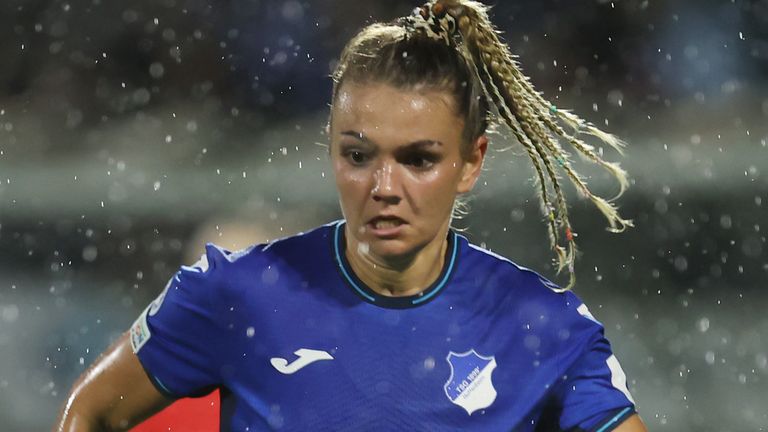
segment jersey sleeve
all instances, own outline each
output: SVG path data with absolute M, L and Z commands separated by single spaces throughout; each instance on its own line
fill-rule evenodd
M 217 347 L 221 340 L 221 332 L 218 325 L 215 299 L 220 277 L 216 268 L 227 252 L 209 244 L 206 248 L 206 253 L 194 266 L 183 266 L 169 281 L 164 290 L 141 314 L 129 330 L 132 348 L 151 380 L 162 393 L 174 399 L 189 396 L 202 396 L 220 383 L 219 370 L 216 353 Z
M 604 432 L 611 431 L 635 412 L 634 402 L 627 388 L 626 377 L 605 336 L 603 326 L 591 314 L 587 308 L 575 295 L 568 293 L 573 298 L 569 301 L 578 306 L 576 310 L 580 316 L 575 319 L 589 320 L 589 335 L 585 340 L 586 347 L 583 352 L 567 370 L 556 388 L 557 405 L 561 408 L 559 422 L 562 430 L 571 431 L 597 431 Z

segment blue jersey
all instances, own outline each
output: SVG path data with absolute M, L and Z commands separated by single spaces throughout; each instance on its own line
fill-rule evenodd
M 559 292 L 538 274 L 473 245 L 463 237 L 450 230 L 443 271 L 432 285 L 414 297 L 390 297 L 379 295 L 356 277 L 345 257 L 344 221 L 339 221 L 303 234 L 233 253 L 208 244 L 204 258 L 193 267 L 182 267 L 163 292 L 145 311 L 130 329 L 133 348 L 157 389 L 171 397 L 203 395 L 215 388 L 222 389 L 221 430 L 244 431 L 280 430 L 295 431 L 390 431 L 419 430 L 460 431 L 611 430 L 635 412 L 625 377 L 604 336 L 602 326 L 572 292 Z

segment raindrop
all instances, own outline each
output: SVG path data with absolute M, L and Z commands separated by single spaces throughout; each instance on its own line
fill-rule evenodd
M 92 262 L 97 258 L 98 254 L 98 250 L 96 246 L 90 245 L 84 248 L 82 252 L 82 257 L 84 261 L 88 262 Z
M 130 9 L 126 9 L 122 14 L 122 18 L 125 23 L 129 24 L 135 22 L 138 18 L 138 13 L 135 11 Z
M 83 115 L 82 111 L 76 109 L 72 109 L 67 112 L 66 124 L 67 128 L 71 129 L 77 127 L 81 123 L 83 119 Z
M 151 95 L 149 91 L 145 88 L 139 88 L 133 92 L 131 97 L 134 103 L 141 105 L 147 104 L 151 100 Z
M 765 370 L 768 366 L 768 355 L 764 354 L 765 353 L 760 353 L 755 356 L 755 362 L 758 368 Z
M 9 305 L 0 307 L 0 315 L 3 321 L 9 323 L 13 323 L 18 319 L 19 315 L 19 309 L 17 305 L 13 304 Z
M 727 215 L 722 215 L 720 219 L 720 224 L 723 229 L 730 229 L 732 226 L 732 220 L 731 216 L 726 214 Z
M 698 327 L 699 331 L 703 333 L 707 332 L 710 326 L 710 322 L 708 318 L 706 317 L 702 317 L 698 322 Z
M 519 208 L 514 208 L 511 212 L 510 216 L 513 222 L 521 222 L 525 219 L 525 214 L 523 210 Z
M 434 358 L 432 357 L 427 357 L 424 361 L 424 368 L 429 371 L 434 369 L 436 363 Z
M 162 37 L 165 41 L 170 42 L 171 42 L 175 41 L 176 37 L 175 31 L 174 30 L 170 28 L 165 28 L 162 33 Z
M 262 282 L 267 285 L 273 285 L 278 281 L 279 277 L 279 271 L 270 265 L 262 272 L 261 277 Z
M 744 240 L 741 247 L 744 255 L 751 258 L 759 258 L 762 253 L 762 245 L 760 239 L 756 236 L 752 237 L 749 237 Z
M 624 95 L 623 94 L 620 90 L 616 89 L 614 89 L 609 92 L 607 96 L 607 99 L 610 104 L 616 106 L 621 107 L 623 104 Z
M 655 201 L 654 205 L 654 209 L 657 213 L 661 214 L 665 214 L 668 210 L 668 205 L 665 199 L 659 199 Z
M 156 79 L 162 78 L 164 74 L 165 70 L 163 65 L 159 62 L 155 62 L 151 64 L 149 68 L 149 72 L 152 77 Z
M 534 335 L 527 335 L 524 339 L 524 345 L 528 350 L 533 351 L 538 350 L 540 346 L 541 341 L 539 337 Z
M 286 20 L 293 21 L 300 20 L 304 15 L 304 10 L 302 6 L 298 1 L 292 0 L 284 3 L 281 11 L 283 16 Z
M 681 256 L 677 256 L 674 260 L 674 265 L 676 270 L 680 272 L 683 272 L 687 270 L 688 266 L 688 262 L 685 256 L 679 255 Z

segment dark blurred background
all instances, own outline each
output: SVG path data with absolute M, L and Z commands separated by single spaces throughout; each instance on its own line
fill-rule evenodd
M 193 263 L 207 240 L 232 248 L 289 234 L 340 217 L 323 136 L 331 85 L 329 74 L 345 41 L 364 24 L 407 14 L 419 1 L 130 0 L 119 2 L 101 1 L 6 0 L 0 3 L 0 430 L 33 431 L 48 429 L 74 378 L 133 321 L 181 264 Z M 600 214 L 571 193 L 573 220 L 583 254 L 578 264 L 578 292 L 604 324 L 650 430 L 681 431 L 768 431 L 768 251 L 768 147 L 768 0 L 626 0 L 622 1 L 522 0 L 495 3 L 492 17 L 536 86 L 560 107 L 572 109 L 631 143 L 623 162 L 634 184 L 620 202 L 624 215 L 635 220 L 636 228 L 621 235 L 606 233 Z M 528 165 L 521 149 L 502 135 L 493 135 L 493 147 L 509 152 L 493 152 L 473 200 L 471 216 L 456 222 L 473 241 L 555 278 Z M 583 166 L 597 192 L 610 195 L 616 188 L 602 172 Z

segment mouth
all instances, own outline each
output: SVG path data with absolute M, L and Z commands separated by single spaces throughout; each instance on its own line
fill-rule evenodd
M 376 234 L 383 235 L 392 235 L 397 233 L 402 226 L 406 224 L 406 221 L 396 216 L 378 216 L 368 221 L 367 225 L 371 231 L 372 231 Z

